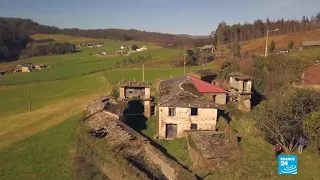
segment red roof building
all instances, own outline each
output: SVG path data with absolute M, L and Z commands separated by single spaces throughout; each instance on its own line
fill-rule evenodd
M 190 78 L 193 82 L 195 86 L 200 93 L 228 93 L 228 91 L 227 91 L 221 87 L 217 85 L 211 84 L 196 78 L 191 76 L 187 77 Z

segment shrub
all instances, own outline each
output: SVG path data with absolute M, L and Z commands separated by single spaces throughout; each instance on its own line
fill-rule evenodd
M 303 128 L 305 135 L 308 139 L 311 146 L 311 147 L 317 155 L 319 155 L 319 151 L 318 150 L 320 143 L 320 112 L 314 112 L 310 114 L 309 114 L 305 120 L 303 122 Z

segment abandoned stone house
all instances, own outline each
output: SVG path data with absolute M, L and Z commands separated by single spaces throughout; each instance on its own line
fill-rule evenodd
M 227 92 L 220 87 L 203 81 L 191 76 L 184 76 L 180 77 L 162 81 L 160 82 L 158 108 L 159 119 L 158 124 L 158 135 L 160 139 L 169 139 L 183 137 L 187 135 L 187 131 L 192 130 L 215 130 L 218 116 L 218 106 L 226 104 Z
M 143 102 L 144 108 L 144 113 L 145 117 L 150 118 L 151 114 L 151 100 L 152 100 L 150 92 L 150 83 L 146 82 L 130 82 L 124 81 L 119 83 L 119 98 L 122 100 L 139 99 Z
M 252 82 L 252 78 L 247 76 L 236 75 L 232 75 L 231 77 L 230 75 L 229 88 L 229 99 L 231 103 L 235 103 L 236 106 L 239 110 L 244 111 L 246 112 L 251 111 L 251 106 Z

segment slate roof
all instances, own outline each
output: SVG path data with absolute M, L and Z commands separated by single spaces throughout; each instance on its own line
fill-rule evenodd
M 205 92 L 216 93 L 227 93 L 227 91 L 218 86 L 211 84 L 190 76 L 182 76 L 179 77 L 163 81 L 160 82 L 160 89 L 159 87 L 160 95 L 158 105 L 162 106 L 171 107 L 194 107 L 211 108 L 215 108 L 218 106 L 213 102 L 209 101 L 204 97 L 198 95 Z M 186 84 L 191 84 L 200 92 L 198 93 L 190 92 L 181 87 Z

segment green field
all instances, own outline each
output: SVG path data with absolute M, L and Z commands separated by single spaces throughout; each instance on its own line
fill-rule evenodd
M 72 179 L 72 172 L 71 168 L 72 158 L 72 143 L 75 133 L 77 124 L 80 117 L 79 115 L 72 117 L 61 123 L 45 131 L 39 133 L 14 144 L 8 147 L 0 149 L 0 179 L 47 179 L 55 179 L 59 180 Z
M 79 115 L 90 102 L 99 96 L 107 94 L 121 79 L 142 81 L 142 64 L 145 64 L 145 80 L 155 84 L 155 78 L 166 79 L 183 75 L 183 68 L 174 68 L 170 66 L 171 61 L 181 57 L 181 50 L 168 49 L 160 48 L 154 44 L 138 42 L 123 42 L 111 40 L 82 38 L 60 35 L 35 35 L 34 39 L 54 38 L 58 42 L 71 42 L 75 43 L 86 42 L 104 42 L 103 47 L 94 49 L 82 48 L 82 52 L 71 54 L 30 58 L 10 63 L 0 63 L 0 69 L 6 67 L 12 67 L 19 63 L 39 63 L 55 65 L 51 68 L 35 72 L 14 74 L 0 77 L 0 150 L 1 160 L 0 179 L 72 179 L 72 172 L 70 162 L 72 155 L 72 140 Z M 246 120 L 233 124 L 243 135 L 243 160 L 231 163 L 230 168 L 207 177 L 207 179 L 225 179 L 240 178 L 250 179 L 270 177 L 270 179 L 281 179 L 275 172 L 276 165 L 273 156 L 272 146 L 260 137 L 251 131 L 252 122 Z M 118 63 L 121 64 L 126 57 L 99 57 L 92 55 L 102 51 L 113 52 L 123 45 L 128 45 L 133 43 L 149 46 L 151 50 L 131 54 L 132 58 L 142 56 L 151 58 L 143 62 L 120 67 L 116 69 L 111 68 Z M 307 150 L 301 157 L 298 179 L 319 179 L 320 162 L 310 163 L 316 157 Z M 161 145 L 180 162 L 185 165 L 190 166 L 188 152 L 184 149 L 186 145 L 186 139 L 181 139 L 170 142 L 156 141 Z M 201 68 L 218 68 L 221 62 L 217 61 L 200 67 L 186 67 L 186 73 Z M 148 129 L 143 132 L 150 137 L 154 135 L 156 122 L 154 118 L 148 121 Z M 209 172 L 195 169 L 198 174 L 204 175 Z M 262 161 L 260 165 L 255 160 Z M 303 56 L 309 56 L 307 52 Z

